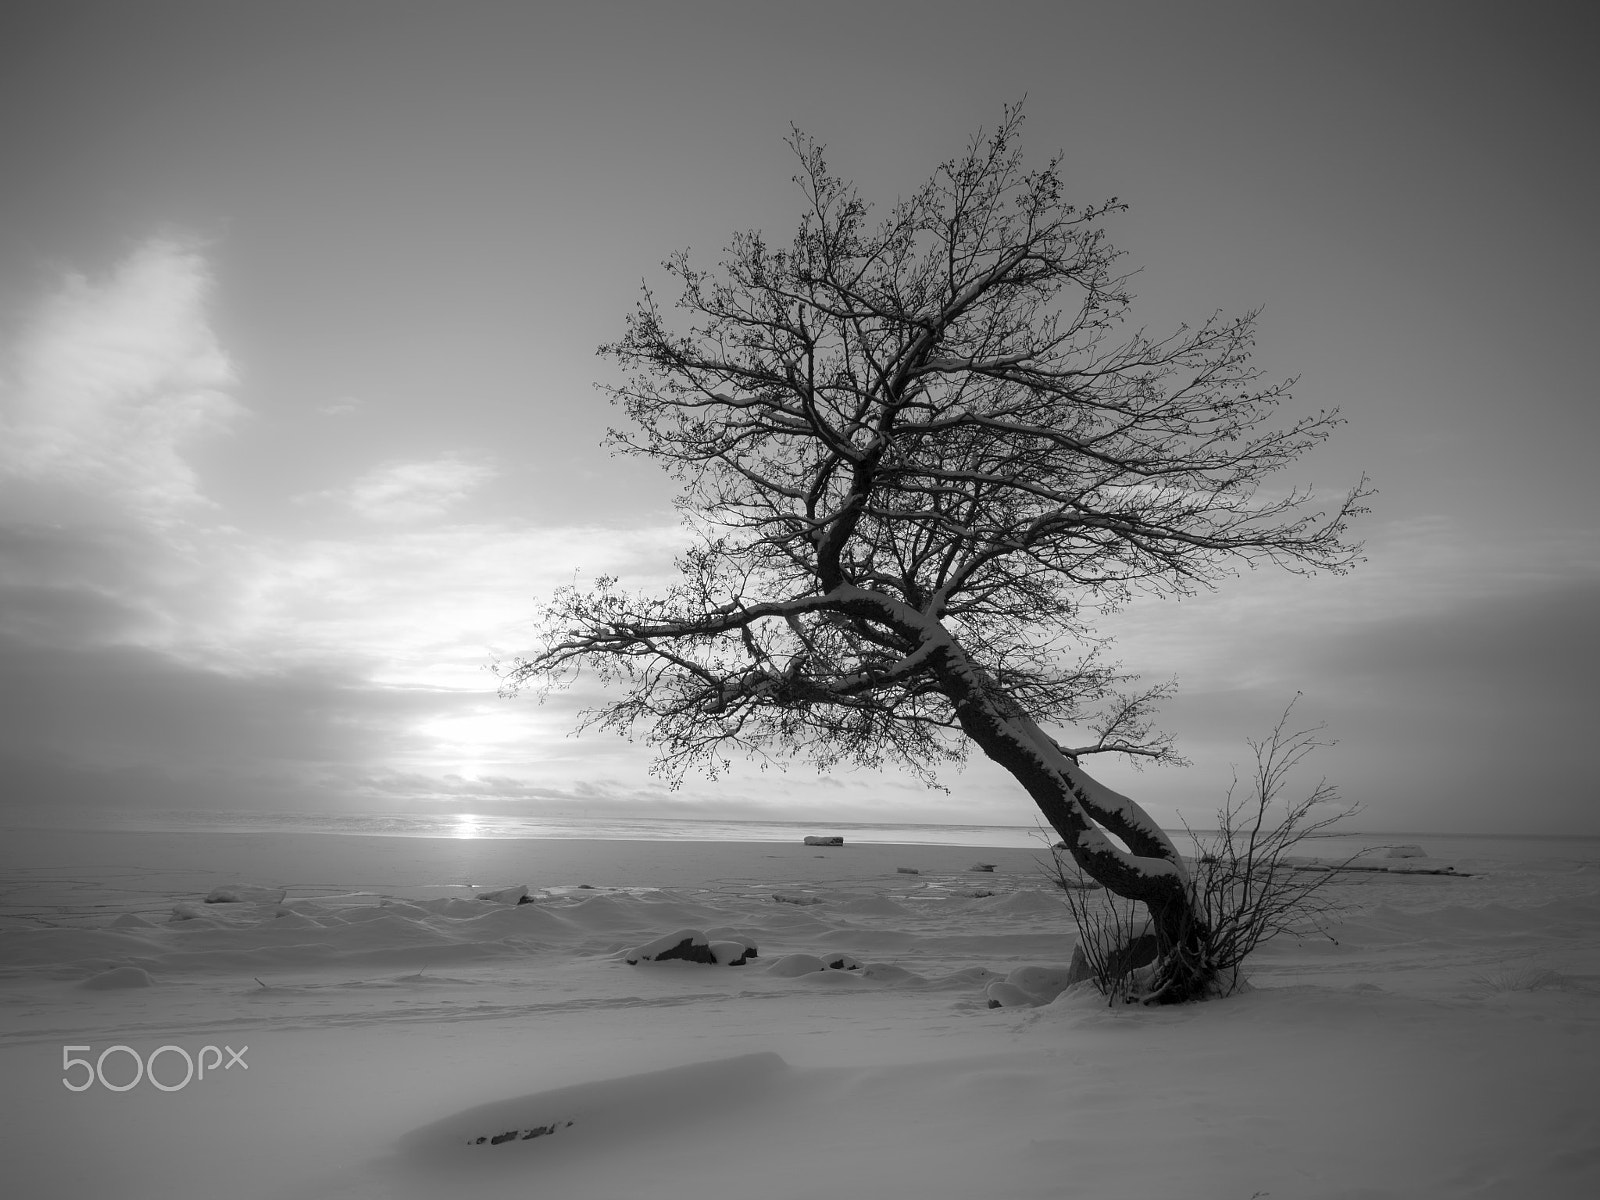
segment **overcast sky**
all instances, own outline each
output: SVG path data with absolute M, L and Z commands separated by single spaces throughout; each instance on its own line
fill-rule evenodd
M 573 701 L 497 700 L 486 663 L 524 648 L 537 598 L 578 573 L 665 580 L 676 535 L 666 477 L 598 447 L 614 412 L 592 386 L 610 368 L 596 357 L 664 256 L 686 246 L 707 266 L 737 228 L 788 240 L 799 211 L 786 135 L 791 121 L 827 144 L 830 164 L 885 208 L 1026 92 L 1025 148 L 1040 161 L 1059 148 L 1079 203 L 1120 196 L 1132 209 L 1111 222 L 1151 330 L 1263 305 L 1260 363 L 1275 376 L 1298 375 L 1292 410 L 1340 406 L 1349 423 L 1296 474 L 1333 496 L 1366 472 L 1380 491 L 1359 527 L 1368 560 L 1348 578 L 1303 580 L 1256 572 L 1196 600 L 1140 603 L 1108 624 L 1128 667 L 1182 687 L 1164 715 L 1191 769 L 1096 768 L 1164 820 L 1207 824 L 1230 774 L 1288 700 L 1340 743 L 1315 762 L 1376 829 L 1600 833 L 1593 759 L 1600 603 L 1600 482 L 1595 374 L 1597 22 L 1588 5 L 974 4 L 93 3 L 11 0 L 0 7 L 0 788 L 8 805 L 401 810 L 1034 822 L 1023 793 L 982 763 L 951 777 L 948 797 L 891 776 L 745 773 L 664 793 L 638 747 L 597 734 L 571 739 Z

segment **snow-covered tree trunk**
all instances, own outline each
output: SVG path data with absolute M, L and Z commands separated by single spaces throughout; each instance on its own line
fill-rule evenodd
M 978 668 L 946 634 L 934 660 L 936 673 L 952 699 L 962 730 L 990 759 L 1007 770 L 1027 791 L 1082 871 L 1119 895 L 1146 906 L 1157 943 L 1156 971 L 1142 994 L 1155 1002 L 1182 1002 L 1203 993 L 1209 981 L 1200 948 L 1204 940 L 1204 918 L 1195 905 L 1184 862 L 1170 839 L 1140 805 L 1094 779 Z M 1107 833 L 1124 843 L 1119 847 Z

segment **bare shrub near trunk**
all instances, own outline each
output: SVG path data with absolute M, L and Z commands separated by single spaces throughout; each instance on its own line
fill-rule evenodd
M 1134 1002 L 1138 968 L 1132 966 L 1132 951 L 1139 937 L 1148 936 L 1149 920 L 1140 916 L 1140 904 L 1106 891 L 1089 891 L 1074 885 L 1058 855 L 1055 860 L 1058 884 L 1063 887 L 1069 911 L 1079 934 L 1079 945 L 1090 982 L 1112 1004 Z
M 1162 949 L 1163 956 L 1183 955 L 1176 978 L 1204 981 L 1203 994 L 1222 998 L 1243 987 L 1242 964 L 1259 946 L 1280 935 L 1333 937 L 1329 929 L 1342 906 L 1323 890 L 1350 858 L 1335 866 L 1309 870 L 1301 858 L 1310 848 L 1307 844 L 1356 811 L 1353 806 L 1340 806 L 1337 788 L 1323 779 L 1299 800 L 1282 800 L 1292 776 L 1311 752 L 1333 743 L 1320 739 L 1321 726 L 1295 730 L 1290 722 L 1298 694 L 1263 741 L 1248 740 L 1256 765 L 1246 789 L 1236 775 L 1217 817 L 1218 830 L 1206 836 L 1184 826 L 1199 852 L 1188 879 L 1193 935 Z M 1084 892 L 1056 856 L 1055 878 L 1064 890 L 1092 983 L 1111 1002 L 1163 1003 L 1167 972 L 1135 968 L 1133 950 L 1151 923 L 1140 919 L 1135 906 L 1104 894 Z

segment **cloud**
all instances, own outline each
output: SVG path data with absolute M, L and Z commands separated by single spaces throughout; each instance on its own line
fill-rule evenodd
M 357 479 L 338 498 L 380 524 L 339 536 L 281 537 L 241 528 L 205 494 L 190 459 L 199 439 L 242 413 L 229 392 L 238 374 L 209 325 L 211 274 L 199 249 L 176 240 L 151 239 L 102 278 L 64 273 L 0 345 L 5 380 L 0 401 L 0 756 L 6 759 L 6 802 L 77 799 L 102 802 L 338 805 L 350 797 L 338 784 L 372 771 L 414 771 L 437 779 L 504 759 L 528 767 L 511 714 L 527 722 L 529 745 L 555 740 L 556 711 L 506 705 L 491 714 L 496 680 L 482 668 L 498 651 L 520 650 L 537 597 L 583 570 L 651 576 L 677 545 L 676 530 L 541 529 L 511 524 L 434 522 L 495 474 L 490 464 L 456 455 L 385 465 Z
M 240 410 L 229 391 L 237 381 L 236 370 L 207 322 L 206 305 L 214 283 L 204 257 L 197 246 L 157 237 L 144 242 L 102 279 L 67 273 L 22 329 L 11 356 L 9 384 L 0 392 L 0 477 L 54 489 L 53 501 L 64 491 L 154 519 L 204 502 L 196 475 L 182 454 L 185 447 L 203 433 L 224 427 Z M 23 500 L 12 487 L 8 499 Z
M 447 454 L 432 459 L 384 464 L 359 477 L 346 488 L 317 493 L 315 498 L 335 499 L 366 519 L 389 523 L 408 522 L 441 517 L 498 474 L 497 469 L 487 462 L 470 460 L 454 454 Z

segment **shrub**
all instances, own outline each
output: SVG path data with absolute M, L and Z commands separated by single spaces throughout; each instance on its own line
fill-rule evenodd
M 1183 937 L 1166 945 L 1155 944 L 1152 927 L 1133 902 L 1081 890 L 1058 853 L 1053 871 L 1068 900 L 1089 980 L 1112 1002 L 1163 1003 L 1175 998 L 1165 992 L 1176 979 L 1203 981 L 1196 995 L 1227 996 L 1243 987 L 1242 964 L 1256 948 L 1282 933 L 1333 937 L 1328 928 L 1341 905 L 1323 891 L 1338 869 L 1308 870 L 1297 858 L 1307 840 L 1322 835 L 1357 809 L 1340 805 L 1337 788 L 1323 779 L 1300 800 L 1282 800 L 1291 776 L 1311 752 L 1332 744 L 1319 738 L 1321 727 L 1295 730 L 1290 724 L 1297 694 L 1264 741 L 1248 740 L 1256 764 L 1247 791 L 1236 775 L 1218 815 L 1216 832 L 1202 835 L 1184 825 L 1197 850 L 1188 883 L 1193 918 Z

